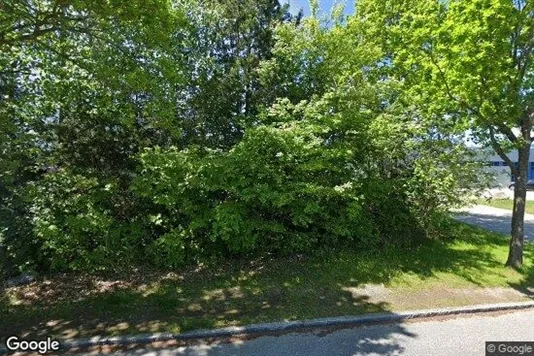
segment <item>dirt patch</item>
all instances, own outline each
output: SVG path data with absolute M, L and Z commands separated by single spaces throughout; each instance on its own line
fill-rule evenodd
M 370 303 L 388 303 L 393 310 L 409 310 L 448 307 L 479 304 L 487 304 L 511 302 L 518 302 L 530 300 L 528 294 L 512 288 L 497 287 L 489 288 L 452 288 L 444 286 L 439 286 L 428 289 L 422 290 L 389 289 L 382 285 L 367 285 L 357 288 L 345 288 L 345 290 L 351 293 L 354 298 L 365 296 Z
M 66 301 L 73 302 L 82 300 L 88 297 L 104 294 L 120 290 L 132 290 L 143 291 L 151 284 L 171 279 L 177 279 L 181 277 L 170 273 L 160 274 L 159 275 L 152 272 L 138 272 L 128 276 L 122 276 L 110 278 L 86 275 L 80 275 L 60 274 L 47 278 L 42 278 L 26 285 L 13 287 L 5 287 L 0 291 L 5 297 L 9 297 L 13 301 L 12 305 L 45 305 L 49 306 Z

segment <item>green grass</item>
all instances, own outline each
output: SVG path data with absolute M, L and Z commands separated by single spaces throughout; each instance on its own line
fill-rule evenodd
M 219 266 L 168 276 L 151 272 L 132 280 L 122 280 L 124 287 L 99 292 L 103 282 L 96 277 L 78 276 L 58 276 L 32 286 L 6 290 L 0 297 L 0 337 L 13 334 L 54 335 L 64 338 L 146 332 L 181 332 L 193 329 L 219 327 L 272 321 L 289 320 L 374 312 L 393 312 L 401 309 L 474 303 L 471 299 L 457 297 L 454 290 L 483 291 L 483 287 L 505 287 L 510 290 L 523 291 L 527 296 L 534 283 L 533 245 L 527 246 L 524 270 L 517 271 L 503 267 L 507 252 L 507 240 L 501 235 L 459 223 L 452 223 L 446 240 L 429 240 L 419 247 L 369 252 L 345 250 L 318 253 L 314 255 L 249 261 L 231 261 Z M 383 301 L 355 291 L 365 285 L 379 286 L 389 293 Z
M 478 199 L 476 204 L 487 205 L 494 207 L 508 210 L 512 211 L 513 207 L 513 200 L 509 199 L 488 199 L 490 200 L 482 199 Z M 534 201 L 527 201 L 526 204 L 526 212 L 532 214 L 534 214 Z

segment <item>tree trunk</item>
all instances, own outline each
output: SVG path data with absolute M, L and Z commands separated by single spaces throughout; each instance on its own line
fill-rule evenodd
M 524 220 L 526 201 L 526 196 L 529 166 L 530 142 L 522 146 L 518 151 L 518 164 L 515 184 L 514 189 L 514 199 L 512 220 L 511 229 L 511 236 L 509 253 L 506 265 L 514 268 L 518 268 L 522 267 L 523 261 L 524 229 Z

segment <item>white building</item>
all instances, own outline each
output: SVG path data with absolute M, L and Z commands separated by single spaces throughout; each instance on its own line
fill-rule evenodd
M 508 186 L 514 181 L 514 177 L 510 174 L 510 169 L 501 157 L 493 152 L 487 153 L 489 151 L 485 151 L 484 159 L 488 162 L 488 168 L 489 172 L 494 174 L 495 178 L 495 186 L 503 188 Z M 528 179 L 534 179 L 534 147 L 531 147 L 529 163 Z M 513 150 L 507 154 L 512 161 L 517 163 L 518 159 L 518 154 L 517 150 Z

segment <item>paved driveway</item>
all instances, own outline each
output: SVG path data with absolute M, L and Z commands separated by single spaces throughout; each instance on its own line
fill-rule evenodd
M 514 191 L 507 188 L 492 188 L 494 189 L 490 189 L 483 193 L 482 197 L 492 197 L 496 199 L 501 199 L 505 198 L 509 199 L 513 199 L 514 195 Z M 526 198 L 527 201 L 534 201 L 534 191 L 527 191 Z
M 482 227 L 492 231 L 498 232 L 506 235 L 510 235 L 511 227 L 511 212 L 507 210 L 482 205 L 478 205 L 473 207 L 465 209 L 456 216 L 457 220 Z M 525 240 L 534 241 L 534 215 L 530 214 L 525 214 L 525 226 L 524 230 Z

